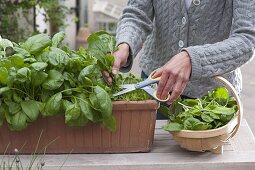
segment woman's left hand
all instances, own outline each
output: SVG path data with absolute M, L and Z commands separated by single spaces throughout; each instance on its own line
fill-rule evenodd
M 191 60 L 189 55 L 186 51 L 182 51 L 169 60 L 164 66 L 160 68 L 154 73 L 153 78 L 159 77 L 160 76 L 161 78 L 157 88 L 157 97 L 161 99 L 165 99 L 168 95 L 170 91 L 171 93 L 169 101 L 171 105 L 171 103 L 172 103 L 181 95 L 185 88 L 189 80 L 192 68 Z

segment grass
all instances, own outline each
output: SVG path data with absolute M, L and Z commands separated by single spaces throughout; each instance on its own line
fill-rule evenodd
M 39 146 L 43 133 L 43 131 L 42 130 L 37 141 L 36 147 L 33 153 L 31 153 L 31 157 L 29 163 L 26 165 L 23 164 L 20 153 L 21 153 L 23 148 L 26 144 L 26 143 L 23 144 L 21 148 L 17 149 L 17 148 L 14 149 L 14 153 L 13 155 L 7 154 L 7 152 L 9 149 L 11 143 L 7 143 L 9 144 L 6 146 L 4 154 L 2 156 L 0 167 L 1 170 L 32 170 L 33 169 L 42 170 L 44 166 L 45 168 L 46 163 L 44 158 L 48 147 L 52 144 L 57 140 L 60 138 L 58 137 L 57 137 L 42 148 L 42 151 L 38 153 Z M 63 169 L 62 168 L 68 159 L 70 154 L 73 152 L 71 151 L 66 157 L 59 169 Z

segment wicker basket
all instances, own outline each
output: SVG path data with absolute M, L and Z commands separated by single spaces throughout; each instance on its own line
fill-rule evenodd
M 184 130 L 182 130 L 178 132 L 171 132 L 172 135 L 175 140 L 181 147 L 191 151 L 196 151 L 200 152 L 211 151 L 214 153 L 222 153 L 223 151 L 223 143 L 227 141 L 233 137 L 237 132 L 240 126 L 241 121 L 243 113 L 243 110 L 240 99 L 236 91 L 232 85 L 224 78 L 219 76 L 215 77 L 215 79 L 220 82 L 223 83 L 226 88 L 231 91 L 237 102 L 238 110 L 234 117 L 233 117 L 231 121 L 224 126 L 216 129 L 200 131 Z

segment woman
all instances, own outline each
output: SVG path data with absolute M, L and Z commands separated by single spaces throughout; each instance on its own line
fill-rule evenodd
M 217 75 L 221 75 L 231 82 L 240 94 L 242 85 L 241 73 L 239 67 L 248 62 L 252 57 L 254 53 L 255 41 L 255 0 L 129 0 L 118 25 L 117 34 L 118 51 L 114 54 L 115 58 L 112 73 L 116 75 L 120 68 L 129 69 L 132 65 L 133 59 L 143 46 L 140 61 L 140 66 L 143 70 L 143 74 L 149 75 L 153 70 L 158 69 L 154 76 L 156 77 L 161 76 L 157 91 L 158 98 L 166 98 L 167 94 L 171 91 L 170 103 L 177 99 L 181 94 L 193 98 L 200 97 L 220 84 L 211 79 Z M 108 73 L 104 73 L 110 83 L 112 80 Z

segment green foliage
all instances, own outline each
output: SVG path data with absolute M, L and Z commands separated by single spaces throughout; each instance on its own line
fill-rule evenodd
M 193 99 L 187 99 L 181 100 L 180 98 L 173 104 L 172 109 L 175 111 L 170 112 L 170 110 L 166 108 L 160 110 L 169 116 L 171 122 L 164 126 L 165 131 L 179 131 L 184 129 L 187 130 L 201 130 L 214 129 L 223 126 L 229 122 L 233 117 L 237 111 L 237 107 L 236 102 L 233 97 L 230 97 L 227 89 L 223 87 L 220 87 L 209 93 L 205 96 L 201 98 Z
M 16 1 L 4 0 L 0 0 L 0 28 L 0 35 L 1 35 L 13 41 L 14 40 L 19 41 L 24 40 L 25 37 L 31 34 L 31 33 L 27 27 L 25 27 L 19 23 L 20 21 L 21 16 L 25 18 L 24 21 L 29 25 L 33 27 L 33 22 L 29 17 L 32 10 L 36 3 L 36 0 L 24 0 Z
M 116 128 L 116 121 L 112 114 L 112 100 L 145 100 L 150 99 L 149 95 L 143 91 L 136 91 L 114 98 L 111 95 L 121 90 L 118 86 L 125 83 L 136 83 L 141 80 L 131 75 L 119 75 L 114 78 L 114 85 L 110 87 L 105 83 L 101 73 L 104 70 L 111 70 L 113 59 L 112 55 L 115 50 L 116 42 L 112 36 L 104 32 L 94 33 L 90 36 L 98 38 L 90 38 L 89 47 L 87 50 L 82 48 L 77 51 L 72 51 L 66 46 L 61 49 L 61 43 L 64 38 L 64 33 L 60 32 L 55 35 L 51 38 L 45 34 L 41 34 L 35 35 L 29 38 L 23 43 L 14 43 L 13 52 L 0 58 L 0 125 L 6 120 L 9 126 L 13 130 L 21 130 L 27 127 L 28 124 L 35 121 L 40 115 L 45 116 L 53 116 L 59 114 L 65 116 L 65 123 L 70 126 L 84 126 L 89 122 L 100 123 L 109 129 L 114 131 Z M 5 46 L 1 45 L 0 52 L 5 52 Z
M 17 0 L 13 1 L 9 0 L 0 0 L 0 35 L 13 41 L 23 41 L 27 37 L 33 34 L 38 32 L 37 27 L 38 25 L 34 19 L 36 16 L 35 10 L 36 6 L 44 9 L 47 14 L 43 14 L 44 21 L 50 23 L 50 32 L 48 32 L 51 36 L 66 26 L 65 21 L 66 15 L 73 12 L 72 10 L 61 4 L 66 0 L 58 1 L 60 0 Z M 57 47 L 57 41 L 61 42 L 61 38 L 65 37 L 60 33 L 62 35 L 57 35 L 57 37 L 53 37 L 54 42 L 53 47 Z M 21 23 L 25 22 L 25 24 Z

